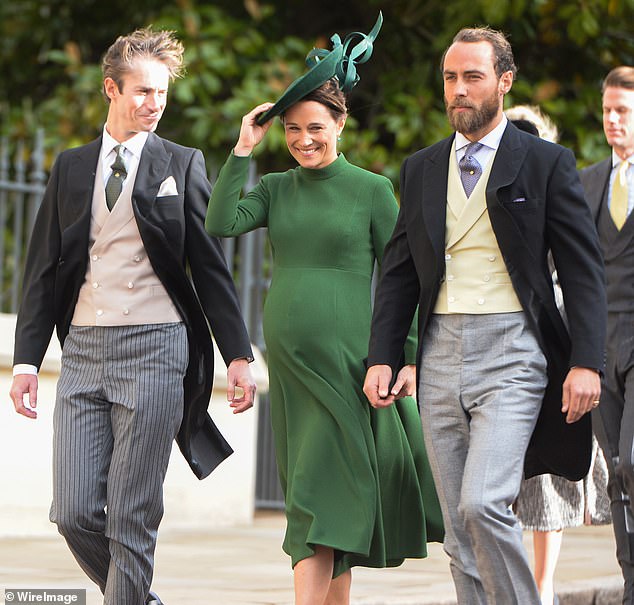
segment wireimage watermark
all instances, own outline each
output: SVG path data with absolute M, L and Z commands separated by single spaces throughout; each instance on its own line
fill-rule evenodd
M 5 588 L 5 605 L 26 605 L 42 603 L 61 603 L 65 605 L 86 605 L 86 589 L 53 589 Z

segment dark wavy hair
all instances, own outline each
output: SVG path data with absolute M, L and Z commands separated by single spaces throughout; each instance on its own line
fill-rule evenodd
M 314 101 L 319 103 L 326 107 L 335 121 L 339 120 L 347 115 L 347 108 L 345 95 L 340 89 L 337 78 L 331 78 L 317 88 L 311 91 L 298 102 L 305 101 Z M 283 112 L 280 117 L 284 121 L 285 112 Z
M 465 42 L 470 43 L 486 41 L 491 44 L 493 49 L 494 61 L 494 68 L 498 78 L 507 71 L 511 71 L 514 79 L 517 73 L 517 68 L 515 64 L 511 46 L 506 37 L 502 32 L 488 27 L 480 27 L 476 28 L 464 28 L 458 32 L 452 41 L 452 45 L 458 42 Z M 441 71 L 443 70 L 445 57 L 449 47 L 444 52 L 441 59 Z

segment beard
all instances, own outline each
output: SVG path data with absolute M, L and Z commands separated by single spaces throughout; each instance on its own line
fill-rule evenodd
M 500 102 L 497 92 L 494 92 L 489 98 L 484 100 L 479 108 L 466 101 L 459 100 L 450 105 L 445 96 L 445 102 L 446 112 L 450 123 L 453 129 L 462 134 L 467 135 L 479 132 L 485 127 L 492 122 L 499 112 Z M 457 107 L 468 107 L 472 111 L 462 112 L 454 112 Z

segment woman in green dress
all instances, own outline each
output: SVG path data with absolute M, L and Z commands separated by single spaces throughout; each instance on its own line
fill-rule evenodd
M 243 118 L 239 138 L 214 185 L 206 220 L 207 231 L 218 236 L 235 236 L 260 227 L 268 227 L 274 265 L 271 286 L 266 301 L 263 320 L 269 367 L 271 411 L 278 468 L 285 499 L 287 526 L 283 547 L 292 560 L 297 605 L 348 604 L 352 565 L 379 567 L 399 565 L 406 557 L 426 557 L 426 541 L 442 539 L 441 517 L 424 449 L 421 426 L 413 394 L 415 387 L 415 340 L 411 339 L 394 389 L 403 397 L 397 406 L 376 410 L 370 407 L 362 390 L 371 316 L 371 281 L 375 260 L 381 261 L 383 250 L 395 223 L 398 209 L 390 180 L 350 164 L 337 150 L 337 141 L 347 119 L 346 99 L 333 78 L 285 110 L 281 117 L 289 151 L 300 166 L 286 172 L 268 174 L 242 199 L 250 155 L 272 123 L 257 124 L 257 116 L 273 107 L 269 102 L 258 106 Z

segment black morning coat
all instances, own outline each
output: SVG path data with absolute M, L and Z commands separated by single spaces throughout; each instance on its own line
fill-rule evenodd
M 525 476 L 554 473 L 576 481 L 588 473 L 591 450 L 591 422 L 589 413 L 575 424 L 567 424 L 561 411 L 562 384 L 571 366 L 580 366 L 603 370 L 606 323 L 606 303 L 603 263 L 596 230 L 578 177 L 573 152 L 521 131 L 509 122 L 503 134 L 486 187 L 486 201 L 490 221 L 514 288 L 530 326 L 537 338 L 548 362 L 548 384 L 539 418 L 528 449 L 525 464 Z M 368 365 L 385 364 L 397 368 L 409 326 L 417 304 L 419 308 L 419 365 L 421 344 L 445 271 L 444 250 L 449 158 L 454 135 L 406 158 L 401 171 L 401 208 L 395 229 L 384 256 L 381 279 L 375 301 Z M 568 330 L 557 310 L 547 256 L 551 249 L 562 289 L 569 326 Z
M 209 325 L 226 364 L 240 357 L 252 358 L 252 353 L 231 274 L 227 268 L 220 243 L 204 231 L 204 220 L 211 187 L 207 178 L 203 156 L 199 150 L 183 147 L 150 133 L 142 152 L 132 195 L 133 211 L 146 252 L 156 274 L 169 294 L 187 329 L 189 345 L 189 364 L 184 381 L 184 413 L 177 439 L 181 451 L 198 478 L 204 478 L 233 451 L 207 413 L 213 378 L 213 348 Z M 18 314 L 13 364 L 24 363 L 40 366 L 55 327 L 62 346 L 67 334 L 87 266 L 93 190 L 101 143 L 101 137 L 90 144 L 62 152 L 54 165 L 35 223 L 27 256 L 23 288 L 23 302 Z M 170 175 L 175 179 L 178 194 L 157 199 L 160 184 Z

